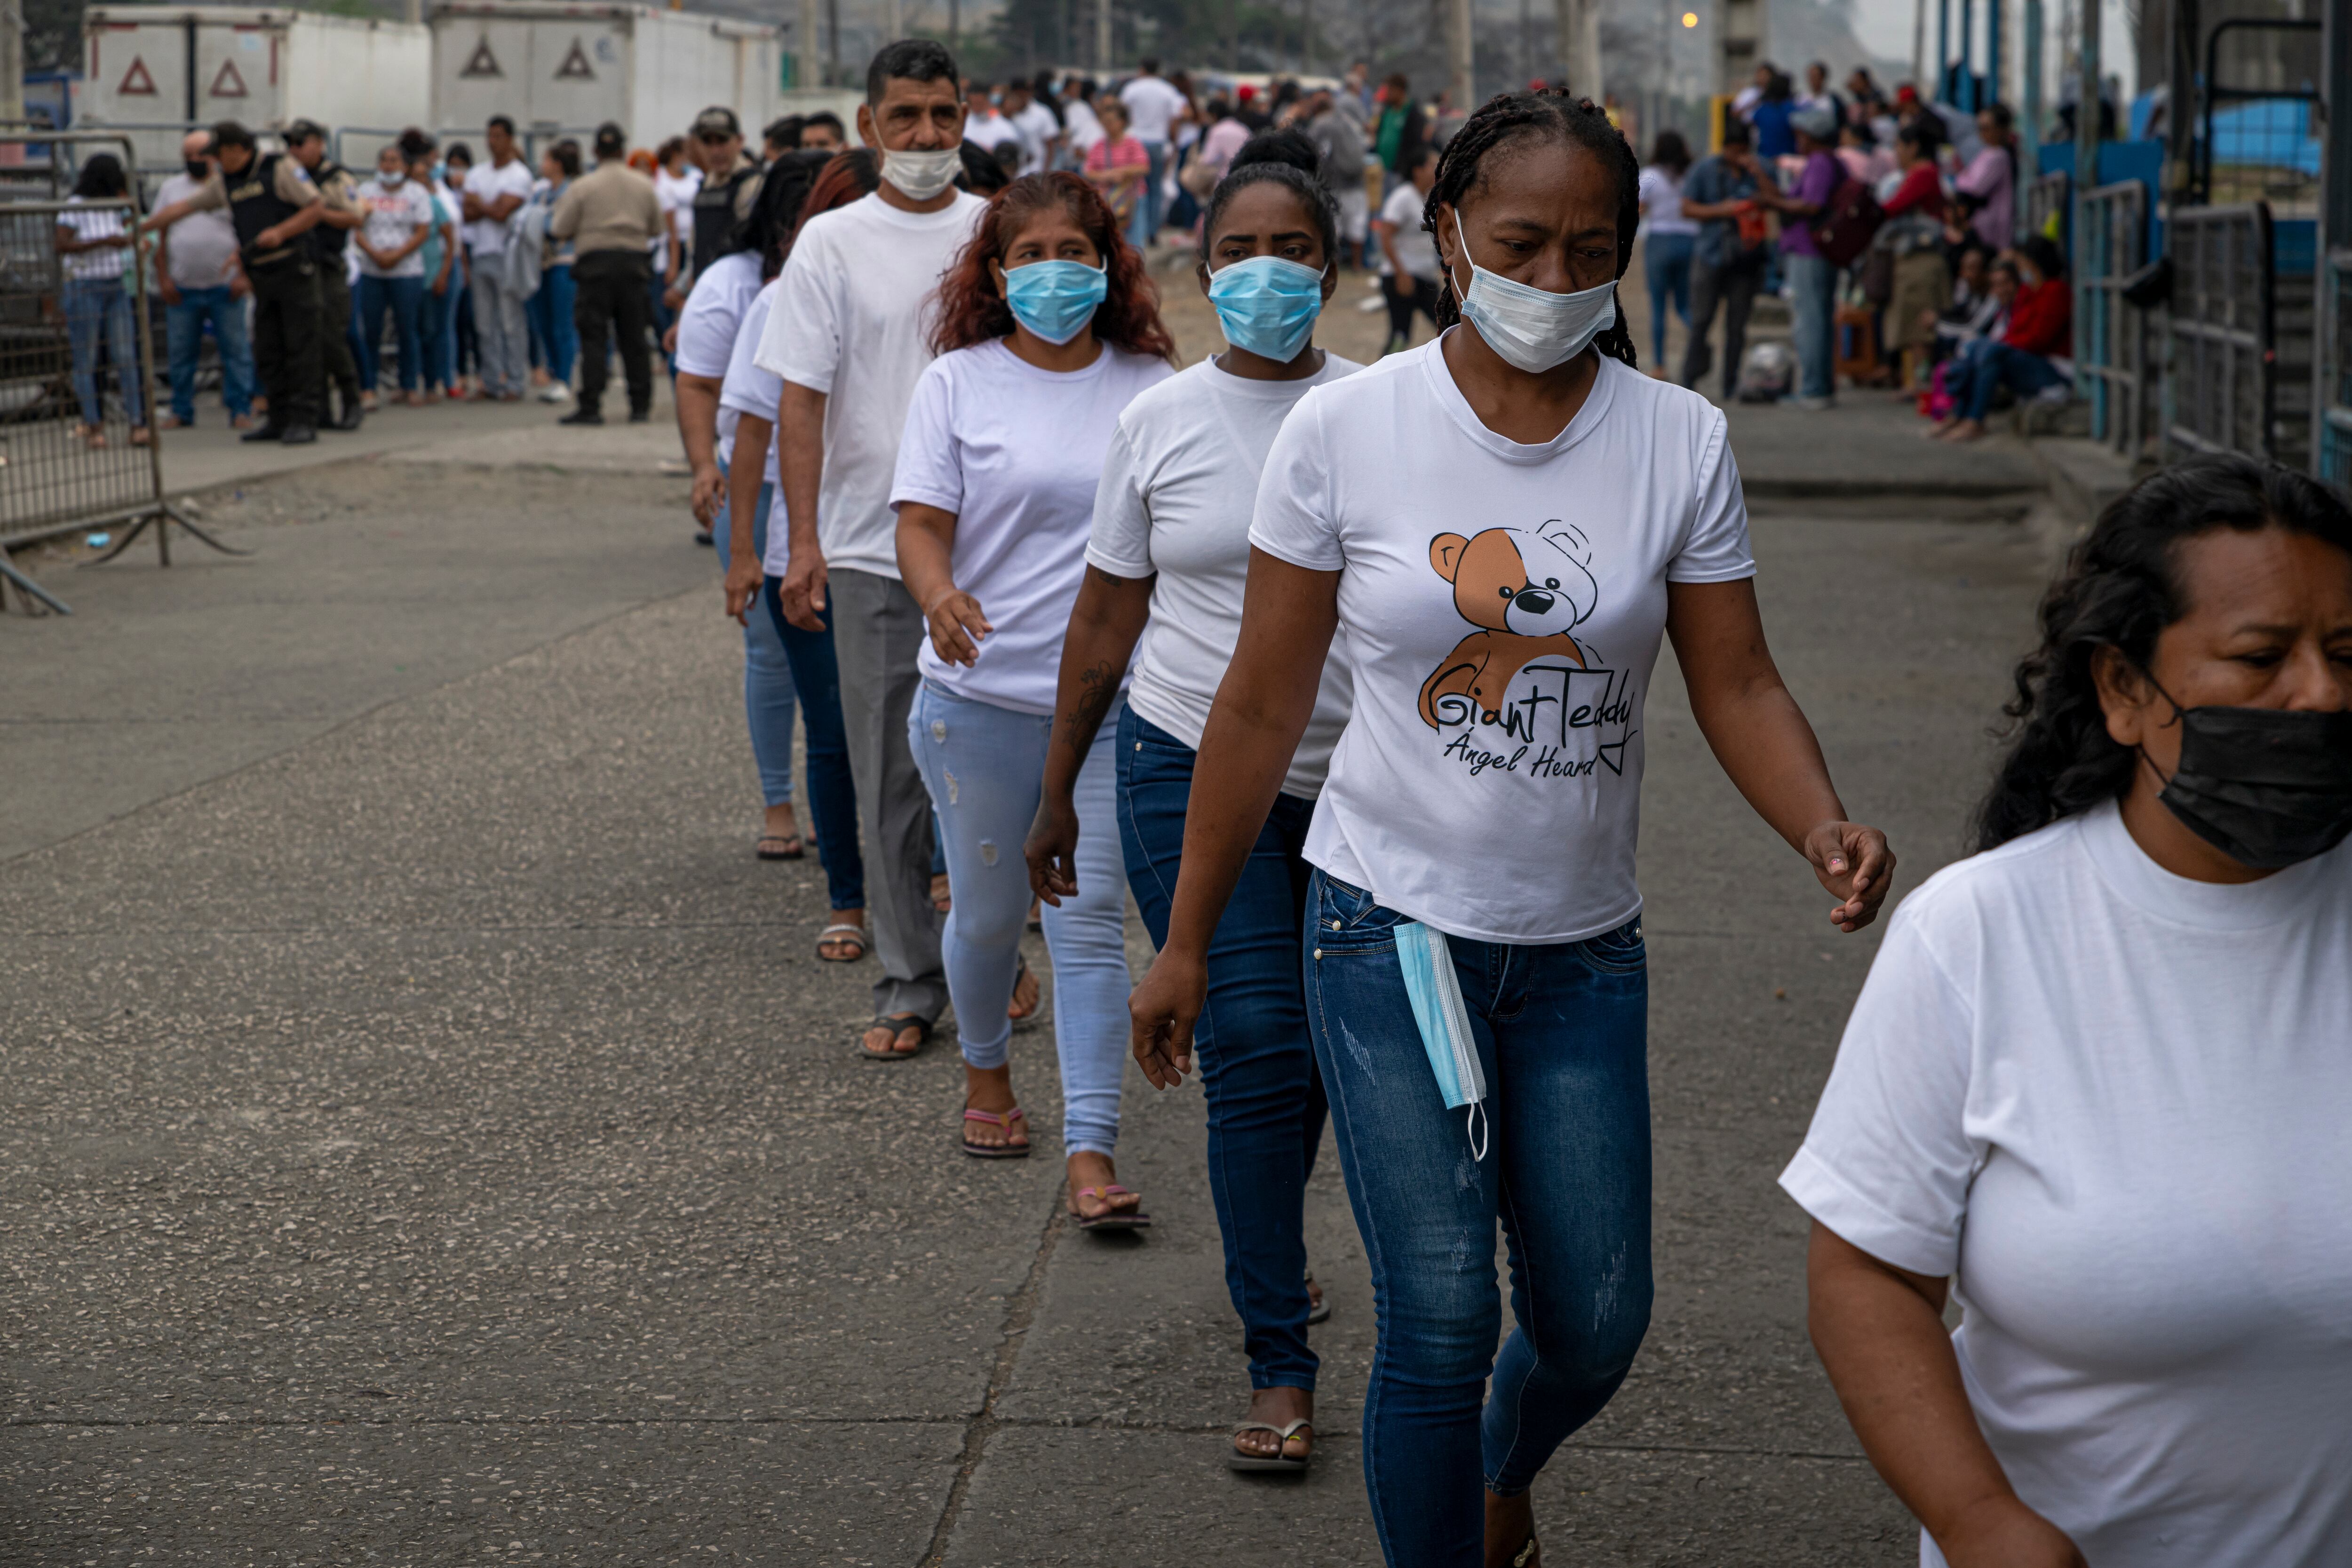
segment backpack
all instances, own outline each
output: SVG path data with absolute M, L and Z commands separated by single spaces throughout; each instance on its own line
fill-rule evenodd
M 1886 216 L 1868 186 L 1849 175 L 1841 179 L 1811 227 L 1811 235 L 1823 258 L 1835 267 L 1847 267 L 1864 252 Z

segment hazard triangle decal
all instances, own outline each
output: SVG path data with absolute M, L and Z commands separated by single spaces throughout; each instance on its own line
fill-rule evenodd
M 581 40 L 575 37 L 569 51 L 555 75 L 555 79 L 595 80 L 595 76 Z
M 120 96 L 157 96 L 157 89 L 152 79 L 142 58 L 135 57 L 117 90 Z
M 460 73 L 462 78 L 482 78 L 503 79 L 503 72 L 485 35 L 478 42 Z
M 209 96 L 223 99 L 241 99 L 249 96 L 247 85 L 232 60 L 224 60 L 208 90 Z

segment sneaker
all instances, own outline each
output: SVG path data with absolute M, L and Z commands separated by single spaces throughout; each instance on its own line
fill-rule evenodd
M 600 411 L 584 407 L 581 407 L 558 419 L 559 426 L 601 426 L 605 423 Z
M 281 444 L 291 446 L 315 443 L 317 439 L 317 430 L 308 424 L 296 424 L 286 426 L 278 438 Z
M 552 405 L 563 403 L 571 399 L 570 388 L 562 383 L 552 383 L 540 390 L 538 395 L 541 402 Z

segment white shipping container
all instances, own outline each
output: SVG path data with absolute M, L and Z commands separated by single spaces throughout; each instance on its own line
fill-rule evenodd
M 265 7 L 119 5 L 89 6 L 85 20 L 85 81 L 78 104 L 82 127 L 132 126 L 142 168 L 173 168 L 181 163 L 179 143 L 187 128 L 232 118 L 257 131 L 279 130 L 291 120 L 307 117 L 325 126 L 424 124 L 431 108 L 431 34 L 423 25 Z
M 650 147 L 688 131 L 696 113 L 713 103 L 731 107 L 751 138 L 772 114 L 781 91 L 781 39 L 773 26 L 632 5 L 582 5 L 450 0 L 432 11 L 436 120 L 446 131 L 480 127 L 493 114 L 506 114 L 536 142 L 557 131 L 583 137 L 608 119 L 623 125 L 633 146 Z

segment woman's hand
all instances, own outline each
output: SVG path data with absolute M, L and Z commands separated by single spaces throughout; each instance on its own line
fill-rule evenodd
M 748 551 L 739 554 L 731 554 L 724 581 L 726 614 L 747 626 L 749 608 L 760 596 L 764 582 L 763 563 Z
M 932 643 L 939 657 L 950 663 L 970 667 L 976 664 L 978 643 L 994 629 L 982 614 L 978 599 L 950 584 L 935 595 L 925 608 Z
M 1044 793 L 1023 849 L 1034 894 L 1043 902 L 1058 908 L 1064 897 L 1076 897 L 1075 854 L 1081 828 L 1073 800 L 1067 794 L 1047 789 Z
M 1160 1089 L 1180 1086 L 1192 1066 L 1193 1027 L 1204 1005 L 1206 984 L 1205 961 L 1171 945 L 1163 949 L 1130 995 L 1131 1051 L 1149 1081 Z
M 1891 887 L 1895 858 L 1881 830 L 1844 821 L 1822 822 L 1807 835 L 1802 847 L 1822 886 L 1842 900 L 1830 915 L 1843 932 L 1853 932 L 1874 921 Z
M 1949 1568 L 2087 1568 L 2085 1558 L 2068 1536 L 2017 1498 L 1988 1498 L 1935 1538 Z

